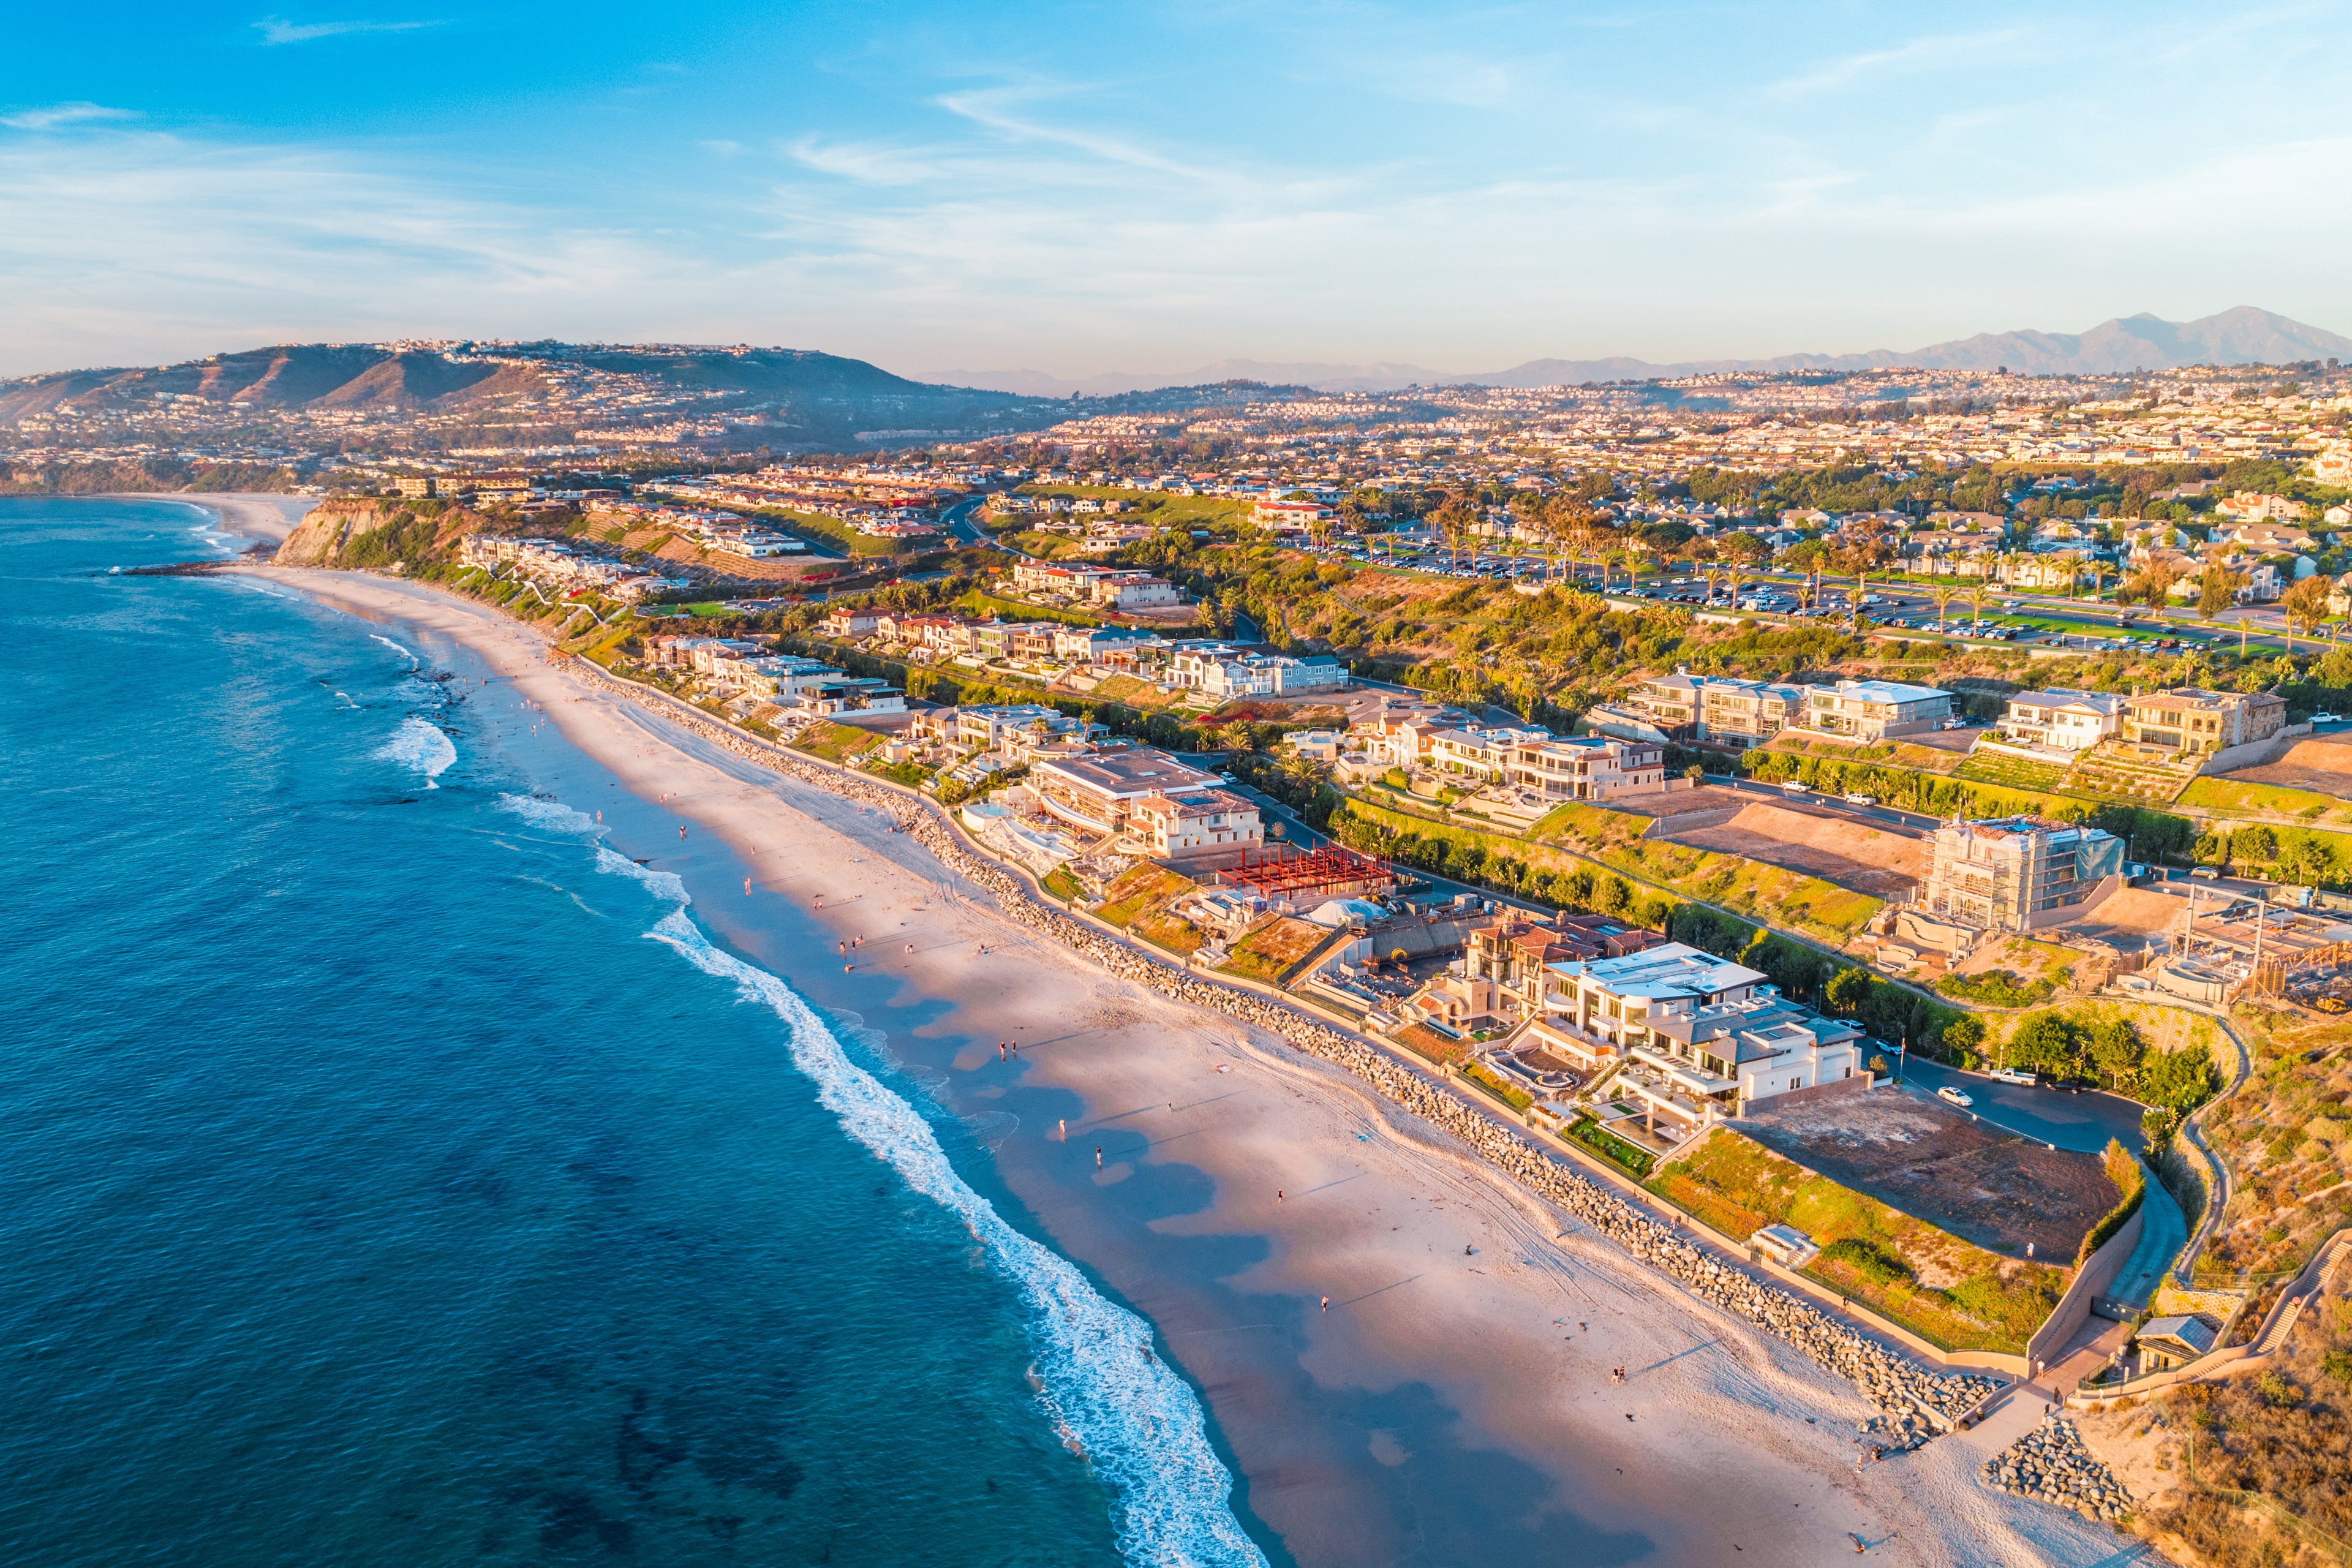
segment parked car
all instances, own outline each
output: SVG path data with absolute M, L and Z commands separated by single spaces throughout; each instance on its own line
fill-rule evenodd
M 2192 868 L 2189 874 L 2193 879 L 2213 881 L 2218 880 L 2220 873 L 2213 868 L 2201 866 Z
M 1973 1106 L 1973 1098 L 1956 1087 L 1947 1086 L 1937 1090 L 1937 1098 L 1964 1109 Z
M 2031 1071 L 2003 1067 L 1990 1069 L 1988 1076 L 1998 1081 L 2014 1085 L 2033 1086 L 2039 1083 L 2038 1075 Z

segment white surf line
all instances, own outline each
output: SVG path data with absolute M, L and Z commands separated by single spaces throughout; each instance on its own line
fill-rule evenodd
M 848 1133 L 968 1227 L 996 1268 L 1017 1287 L 1029 1311 L 1040 1379 L 1039 1401 L 1065 1439 L 1112 1492 L 1115 1530 L 1123 1556 L 1139 1568 L 1265 1568 L 1267 1561 L 1232 1512 L 1233 1479 L 1208 1440 L 1204 1412 L 1192 1389 L 1154 1350 L 1149 1323 L 1102 1298 L 1068 1260 L 1019 1232 L 955 1173 L 929 1124 L 913 1106 L 850 1058 L 838 1037 L 787 982 L 715 948 L 686 912 L 690 900 L 678 876 L 645 868 L 597 843 L 593 847 L 599 869 L 635 879 L 676 907 L 646 935 L 668 945 L 703 973 L 734 982 L 742 998 L 764 1004 L 784 1023 L 793 1064 L 818 1085 L 818 1098 Z M 590 838 L 601 832 L 588 816 L 559 804 L 509 795 L 502 803 L 537 826 L 566 828 Z

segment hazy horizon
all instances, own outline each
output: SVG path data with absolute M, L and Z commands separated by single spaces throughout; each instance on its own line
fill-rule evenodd
M 1175 374 L 1227 359 L 1484 372 L 1537 358 L 1688 360 L 1853 353 L 2024 329 L 2069 333 L 2138 310 L 2181 321 L 2246 303 L 2340 331 L 2340 261 L 2352 215 L 2325 193 L 2352 187 L 2352 113 L 2330 89 L 2352 54 L 2346 3 L 2218 17 L 2189 5 L 2002 7 L 1938 28 L 1889 5 L 1786 11 L 1682 5 L 1636 13 L 1376 6 L 1002 9 L 718 6 L 679 14 L 613 6 L 33 14 L 0 69 L 0 281 L 11 301 L 0 373 L 176 360 L 256 343 L 431 335 L 781 343 L 863 358 L 901 374 Z

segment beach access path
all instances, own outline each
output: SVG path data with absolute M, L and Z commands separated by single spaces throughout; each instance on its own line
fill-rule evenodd
M 998 912 L 994 900 L 870 808 L 759 767 L 646 709 L 549 664 L 540 634 L 476 602 L 374 574 L 269 569 L 270 577 L 359 615 L 464 644 L 632 794 L 722 839 L 751 871 L 754 891 L 739 901 L 698 894 L 697 913 L 733 945 L 789 974 L 840 955 L 765 952 L 781 903 L 831 926 L 884 1002 L 865 1011 L 869 1026 L 953 1049 L 942 1091 L 967 1116 L 991 1111 L 997 1173 L 1042 1235 L 1155 1322 L 1164 1346 L 1202 1391 L 1239 1476 L 1237 1504 L 1272 1529 L 1298 1563 L 1631 1560 L 1811 1563 L 1863 1538 L 1875 1555 L 1904 1563 L 2102 1563 L 2121 1544 L 2111 1531 L 1978 1486 L 1974 1454 L 1945 1442 L 1857 1471 L 1853 1424 L 1874 1413 L 1850 1384 L 1629 1256 L 1349 1074 L 1240 1023 L 1117 978 Z M 999 1059 L 996 1040 L 1021 1041 L 1019 1063 Z

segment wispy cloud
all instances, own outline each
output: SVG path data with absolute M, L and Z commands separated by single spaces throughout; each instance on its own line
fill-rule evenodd
M 1765 89 L 1769 95 L 1780 98 L 1799 98 L 1841 89 L 1865 79 L 1901 72 L 1948 69 L 1979 63 L 2009 50 L 2027 35 L 2022 27 L 1967 35 L 1944 35 L 1921 37 L 1890 47 L 1856 53 L 1832 60 L 1811 70 L 1773 82 Z
M 107 107 L 86 101 L 73 101 L 0 116 L 0 125 L 20 130 L 46 131 L 69 124 L 92 121 L 108 121 L 138 118 L 136 111 Z
M 276 46 L 312 41 L 322 38 L 354 34 L 407 32 L 446 25 L 441 19 L 388 22 L 360 20 L 296 24 L 273 16 L 254 22 L 251 26 L 260 33 L 264 46 Z

